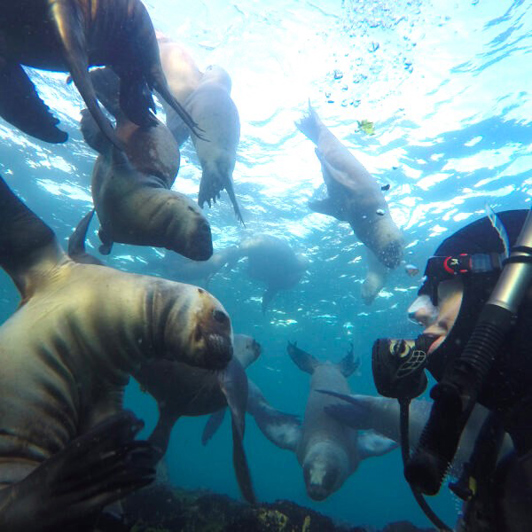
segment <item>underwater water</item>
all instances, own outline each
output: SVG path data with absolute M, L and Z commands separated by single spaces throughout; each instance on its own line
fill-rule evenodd
M 264 286 L 247 278 L 245 261 L 216 275 L 207 287 L 229 311 L 235 332 L 252 335 L 263 347 L 262 357 L 247 371 L 271 403 L 280 410 L 303 416 L 310 378 L 293 364 L 285 350 L 289 340 L 322 360 L 340 361 L 352 344 L 361 362 L 359 373 L 348 379 L 353 393 L 376 394 L 371 372 L 371 346 L 377 337 L 411 338 L 421 332 L 405 316 L 420 284 L 421 276 L 409 277 L 403 265 L 390 273 L 384 288 L 370 306 L 359 295 L 366 272 L 365 250 L 348 225 L 309 210 L 307 202 L 324 181 L 312 144 L 293 124 L 306 111 L 309 99 L 323 121 L 382 185 L 391 185 L 385 195 L 393 218 L 406 237 L 405 261 L 423 270 L 425 262 L 444 237 L 485 214 L 486 202 L 496 211 L 529 207 L 532 181 L 532 100 L 529 89 L 532 75 L 527 69 L 532 49 L 532 5 L 526 1 L 494 0 L 357 0 L 267 0 L 204 1 L 152 0 L 145 3 L 157 28 L 186 46 L 201 68 L 220 63 L 232 76 L 232 95 L 241 116 L 241 137 L 233 179 L 246 226 L 238 225 L 225 191 L 220 202 L 204 211 L 210 222 L 216 251 L 260 232 L 280 237 L 310 260 L 307 273 L 295 288 L 278 293 L 265 315 L 260 308 Z M 34 140 L 0 121 L 0 172 L 12 188 L 54 229 L 63 245 L 83 215 L 91 208 L 90 180 L 95 154 L 83 142 L 78 126 L 82 101 L 74 87 L 65 83 L 65 74 L 31 71 L 39 92 L 71 137 L 65 144 L 53 146 Z M 259 500 L 289 499 L 347 523 L 380 527 L 391 521 L 406 520 L 428 527 L 403 478 L 400 451 L 364 461 L 340 490 L 319 504 L 307 497 L 302 472 L 294 454 L 272 446 L 248 416 L 245 445 Z M 171 482 L 184 488 L 206 488 L 239 498 L 231 460 L 231 433 L 228 419 L 207 447 L 200 444 L 205 418 L 186 418 L 177 422 L 166 459 Z M 116 244 L 106 263 L 127 271 L 175 278 L 169 251 Z M 173 188 L 196 200 L 201 169 L 190 140 L 182 147 L 180 172 Z M 147 435 L 157 420 L 156 404 L 132 382 L 126 393 L 126 405 L 145 421 Z M 0 274 L 0 322 L 8 318 L 15 309 L 19 298 L 8 276 Z M 458 503 L 445 487 L 431 502 L 447 523 L 455 523 Z M 97 223 L 92 224 L 87 249 L 97 255 Z M 370 121 L 374 127 L 364 131 L 358 123 Z

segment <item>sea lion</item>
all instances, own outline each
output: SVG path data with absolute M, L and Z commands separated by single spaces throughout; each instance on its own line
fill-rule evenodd
M 243 224 L 243 219 L 235 196 L 232 177 L 236 159 L 236 153 L 240 136 L 240 122 L 237 108 L 230 96 L 231 86 L 231 79 L 228 73 L 220 66 L 208 66 L 197 88 L 187 99 L 185 103 L 185 108 L 201 130 L 205 132 L 207 139 L 202 138 L 193 132 L 192 138 L 202 169 L 202 174 L 198 198 L 198 202 L 201 208 L 206 202 L 211 208 L 211 201 L 215 203 L 222 190 L 226 190 L 232 203 L 237 218 Z
M 126 273 L 103 266 L 75 263 L 63 252 L 52 230 L 19 200 L 0 177 L 0 265 L 10 276 L 21 294 L 22 300 L 18 310 L 0 326 L 0 510 L 0 524 L 14 514 L 32 522 L 3 527 L 7 530 L 40 530 L 37 518 L 44 514 L 53 524 L 41 530 L 55 530 L 78 510 L 76 496 L 85 497 L 91 504 L 83 510 L 93 510 L 121 497 L 114 486 L 111 497 L 98 497 L 98 483 L 108 479 L 99 476 L 86 484 L 83 480 L 98 465 L 78 455 L 76 461 L 85 473 L 78 477 L 63 458 L 78 437 L 88 435 L 101 422 L 122 411 L 123 392 L 131 374 L 149 359 L 164 357 L 212 370 L 224 369 L 232 357 L 232 338 L 231 321 L 221 304 L 205 290 L 159 278 Z M 55 509 L 63 501 L 62 515 L 47 515 L 48 507 L 40 507 L 34 516 L 26 514 L 24 508 L 32 510 L 39 504 L 40 490 L 48 488 L 47 465 L 62 478 L 74 478 L 71 500 L 57 485 L 42 502 Z M 131 478 L 137 485 L 146 481 L 146 470 L 153 479 L 153 468 L 141 464 L 147 457 L 144 451 L 139 469 L 129 472 L 126 463 L 122 490 L 127 490 L 127 479 Z M 95 460 L 112 469 L 113 454 L 103 460 L 101 451 Z M 125 459 L 135 450 L 129 445 L 118 458 Z M 136 433 L 135 422 L 128 421 L 124 430 Z M 121 437 L 113 447 L 120 447 L 125 439 Z
M 244 335 L 234 335 L 234 355 L 225 371 L 217 375 L 207 370 L 192 367 L 179 362 L 168 360 L 155 360 L 143 365 L 134 376 L 144 389 L 157 400 L 159 417 L 156 427 L 148 440 L 165 455 L 173 427 L 181 416 L 199 416 L 221 411 L 216 423 L 217 428 L 228 405 L 231 411 L 233 434 L 233 460 L 238 482 L 244 497 L 251 503 L 256 502 L 242 442 L 248 389 L 244 369 L 259 357 L 261 349 L 260 345 L 251 337 Z
M 159 52 L 161 64 L 167 80 L 170 92 L 178 102 L 182 105 L 190 95 L 198 86 L 202 78 L 203 74 L 199 69 L 191 54 L 180 44 L 157 30 L 156 35 L 159 47 Z M 162 103 L 166 116 L 166 125 L 174 136 L 179 146 L 183 144 L 189 136 L 189 129 L 177 113 L 163 100 Z
M 19 0 L 4 3 L 0 20 L 0 115 L 17 128 L 39 139 L 56 143 L 66 141 L 67 135 L 56 127 L 58 121 L 38 96 L 34 86 L 21 65 L 48 70 L 69 72 L 84 101 L 103 134 L 120 150 L 122 145 L 99 106 L 88 73 L 88 66 L 108 65 L 120 76 L 120 106 L 132 122 L 147 127 L 154 124 L 155 117 L 151 111 L 156 109 L 150 90 L 155 89 L 192 130 L 196 127 L 188 114 L 170 93 L 161 65 L 156 37 L 149 14 L 140 0 Z
M 195 261 L 183 258 L 178 255 L 173 254 L 168 256 L 162 261 L 157 261 L 164 267 L 165 277 L 182 282 L 195 282 L 204 281 L 207 285 L 214 276 L 225 267 L 232 269 L 241 257 L 240 249 L 236 246 L 230 246 L 215 252 L 207 261 Z
M 82 112 L 81 130 L 87 143 L 100 153 L 94 166 L 91 189 L 95 207 L 101 226 L 100 235 L 103 245 L 99 251 L 108 255 L 114 242 L 138 245 L 161 246 L 195 260 L 207 260 L 212 254 L 212 240 L 210 226 L 198 207 L 185 196 L 171 189 L 179 167 L 179 153 L 176 142 L 166 126 L 160 122 L 149 128 L 140 127 L 129 121 L 116 104 L 116 89 L 118 85 L 116 76 L 106 68 L 90 73 L 102 101 L 108 110 L 116 115 L 117 123 L 116 134 L 125 147 L 125 153 L 118 150 L 99 132 L 93 119 L 86 110 Z
M 326 199 L 308 202 L 311 210 L 334 217 L 340 221 L 348 221 L 358 239 L 372 250 L 380 261 L 387 267 L 393 269 L 399 265 L 402 259 L 404 244 L 403 236 L 391 217 L 387 203 L 377 182 L 354 156 L 330 131 L 322 122 L 309 102 L 309 114 L 296 123 L 297 128 L 316 145 L 316 154 L 321 164 L 324 181 L 327 187 L 328 195 Z
M 378 260 L 374 253 L 368 248 L 367 249 L 366 257 L 367 269 L 366 276 L 362 284 L 361 291 L 362 298 L 367 305 L 370 305 L 378 295 L 381 290 L 384 286 L 388 275 L 389 270 L 382 262 Z
M 394 399 L 383 397 L 339 393 L 329 390 L 316 390 L 335 397 L 342 401 L 326 407 L 326 412 L 339 421 L 356 430 L 372 430 L 399 443 L 401 439 L 400 434 L 400 414 L 398 401 Z M 461 471 L 463 464 L 469 460 L 474 443 L 487 414 L 487 410 L 480 405 L 476 405 L 462 434 L 456 455 L 453 462 L 451 471 L 455 474 Z M 409 443 L 413 448 L 417 445 L 430 414 L 432 402 L 421 400 L 414 400 L 410 403 L 409 414 Z M 505 454 L 514 448 L 510 438 L 506 434 L 500 454 Z
M 396 448 L 397 444 L 389 439 L 370 432 L 361 434 L 330 417 L 323 409 L 329 405 L 339 401 L 316 391 L 320 389 L 331 389 L 348 394 L 349 387 L 346 378 L 356 370 L 359 363 L 354 361 L 352 348 L 344 359 L 338 364 L 327 362 L 322 363 L 309 354 L 298 348 L 296 344 L 289 343 L 287 349 L 290 356 L 300 369 L 312 375 L 312 379 L 303 422 L 298 437 L 289 439 L 303 470 L 307 493 L 312 500 L 323 500 L 339 489 L 348 477 L 355 471 L 362 460 L 374 456 L 379 456 Z
M 298 283 L 307 270 L 308 260 L 304 255 L 296 254 L 289 244 L 283 240 L 273 236 L 264 234 L 258 234 L 252 237 L 246 238 L 240 243 L 239 248 L 242 256 L 247 256 L 248 260 L 247 274 L 251 278 L 266 283 L 267 287 L 262 298 L 262 312 L 264 313 L 278 291 L 292 288 Z

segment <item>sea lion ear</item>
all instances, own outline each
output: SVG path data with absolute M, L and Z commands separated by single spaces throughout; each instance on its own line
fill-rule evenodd
M 65 61 L 68 66 L 72 79 L 80 94 L 103 134 L 119 149 L 124 149 L 109 121 L 103 113 L 98 103 L 88 70 L 87 46 L 83 24 L 83 17 L 76 2 L 69 0 L 48 0 L 50 7 L 50 17 L 55 26 L 57 34 L 63 46 L 64 56 Z
M 287 351 L 289 355 L 296 365 L 303 371 L 312 375 L 316 367 L 319 366 L 319 361 L 308 353 L 302 350 L 297 347 L 296 343 L 292 343 L 288 342 Z

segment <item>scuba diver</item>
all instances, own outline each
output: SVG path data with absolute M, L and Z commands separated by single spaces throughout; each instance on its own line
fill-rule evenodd
M 451 530 L 433 514 L 422 495 L 436 495 L 452 461 L 462 431 L 477 401 L 490 412 L 478 436 L 472 453 L 459 478 L 449 486 L 465 503 L 456 529 L 461 532 L 523 532 L 532 530 L 532 348 L 530 340 L 532 331 L 532 213 L 527 210 L 513 210 L 487 216 L 470 224 L 443 241 L 427 263 L 423 285 L 409 311 L 409 317 L 425 328 L 416 340 L 378 339 L 373 346 L 373 373 L 379 394 L 399 399 L 401 407 L 402 436 L 405 477 L 422 508 L 439 530 Z M 427 384 L 424 368 L 438 381 L 431 391 L 433 407 L 418 446 L 411 455 L 408 450 L 408 407 L 410 400 L 424 392 Z M 500 449 L 505 432 L 513 440 L 514 452 L 501 457 Z

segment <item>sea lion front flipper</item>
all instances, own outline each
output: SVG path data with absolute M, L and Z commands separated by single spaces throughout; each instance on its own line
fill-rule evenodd
M 184 143 L 190 136 L 190 131 L 179 115 L 171 108 L 166 108 L 166 125 L 173 135 L 180 148 Z
M 81 220 L 70 237 L 68 243 L 68 255 L 75 261 L 79 263 L 103 265 L 102 261 L 101 261 L 92 255 L 86 252 L 85 243 L 87 232 L 95 211 L 93 207 Z
M 287 350 L 290 357 L 297 366 L 303 371 L 312 375 L 316 367 L 319 366 L 319 361 L 314 357 L 308 353 L 302 350 L 297 347 L 297 342 L 292 343 L 288 341 Z
M 290 450 L 295 452 L 301 438 L 301 422 L 298 416 L 286 413 L 276 410 L 268 403 L 260 389 L 252 381 L 248 379 L 248 399 L 247 410 L 253 417 L 259 428 L 265 437 L 275 445 L 282 449 Z
M 0 176 L 0 265 L 10 276 L 24 299 L 30 295 L 35 283 L 40 282 L 34 278 L 39 277 L 38 264 L 47 262 L 48 268 L 52 262 L 60 262 L 65 256 L 59 245 L 52 229 L 47 225 L 15 195 L 4 180 Z
M 317 213 L 326 215 L 334 217 L 340 221 L 346 221 L 346 219 L 336 204 L 329 198 L 325 198 L 320 200 L 310 200 L 308 203 L 309 208 L 313 211 Z
M 400 444 L 390 439 L 380 435 L 372 430 L 367 431 L 367 432 L 359 434 L 358 439 L 358 449 L 361 460 L 362 459 L 384 455 L 392 451 L 400 446 Z
M 103 255 L 110 255 L 114 242 L 102 227 L 98 231 L 98 235 L 102 243 L 99 247 L 99 252 Z
M 144 424 L 131 413 L 124 411 L 104 421 L 85 434 L 73 440 L 62 450 L 45 461 L 23 480 L 0 491 L 0 529 L 15 532 L 34 530 L 49 532 L 60 530 L 80 519 L 100 511 L 103 507 L 152 482 L 155 477 L 155 452 L 147 442 L 133 440 Z
M 245 427 L 245 416 L 248 399 L 248 383 L 244 368 L 236 358 L 232 358 L 225 370 L 219 373 L 218 378 L 221 389 L 226 399 L 231 414 L 232 424 L 233 446 L 233 464 L 238 484 L 243 496 L 248 503 L 256 504 L 256 497 L 254 491 L 250 472 L 243 444 L 243 440 Z
M 88 109 L 83 109 L 81 113 L 80 130 L 87 145 L 96 151 L 101 154 L 107 151 L 111 145 L 108 139 L 104 136 L 93 117 Z
M 52 143 L 61 143 L 67 141 L 68 135 L 55 126 L 60 122 L 50 111 L 48 106 L 40 99 L 34 85 L 20 64 L 7 62 L 0 70 L 0 114 L 5 120 L 25 133 L 39 139 Z
M 218 430 L 222 423 L 225 417 L 226 412 L 227 408 L 223 408 L 210 415 L 204 428 L 202 435 L 202 444 L 206 445 Z
M 147 440 L 159 451 L 161 457 L 164 456 L 168 448 L 172 431 L 175 424 L 180 417 L 171 412 L 163 406 L 159 405 L 159 419 L 152 433 Z
M 316 389 L 317 392 L 329 395 L 341 399 L 345 403 L 338 403 L 327 405 L 324 409 L 326 413 L 338 421 L 356 430 L 367 430 L 371 429 L 373 425 L 372 421 L 373 413 L 370 402 L 372 398 L 368 401 L 367 396 L 359 395 L 353 395 L 343 394 L 332 390 Z
M 85 33 L 82 25 L 84 18 L 80 12 L 80 8 L 77 3 L 70 0 L 55 0 L 49 1 L 51 18 L 55 25 L 57 33 L 63 45 L 64 57 L 69 69 L 72 79 L 87 107 L 104 135 L 113 145 L 122 150 L 123 146 L 110 123 L 103 113 L 98 103 L 96 95 L 88 70 L 87 44 L 85 40 Z

